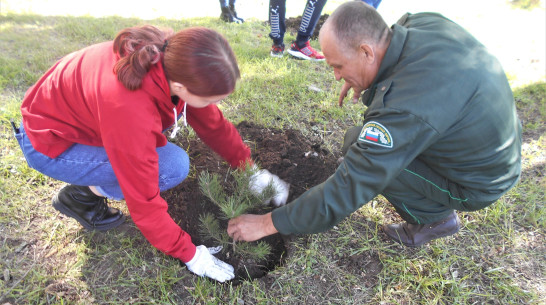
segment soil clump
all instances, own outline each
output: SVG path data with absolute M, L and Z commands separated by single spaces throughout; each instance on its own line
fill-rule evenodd
M 286 19 L 285 22 L 287 32 L 289 32 L 293 35 L 297 35 L 297 33 L 299 29 L 301 24 L 302 16 L 299 16 L 295 17 L 291 17 Z M 310 39 L 314 40 L 318 39 L 321 27 L 329 16 L 328 14 L 323 14 L 325 15 L 321 15 L 314 29 L 314 31 L 310 38 Z

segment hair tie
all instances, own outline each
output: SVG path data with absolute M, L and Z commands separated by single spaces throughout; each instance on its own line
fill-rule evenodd
M 168 42 L 169 41 L 165 40 L 164 44 L 161 49 L 161 52 L 165 52 L 166 48 L 168 44 Z

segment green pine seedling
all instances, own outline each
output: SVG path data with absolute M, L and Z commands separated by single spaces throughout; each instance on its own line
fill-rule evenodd
M 249 166 L 243 171 L 238 170 L 231 172 L 232 180 L 227 181 L 228 186 L 224 188 L 220 182 L 220 178 L 218 174 L 211 174 L 205 171 L 201 172 L 199 179 L 199 184 L 201 192 L 213 203 L 218 206 L 221 212 L 220 218 L 226 220 L 242 215 L 252 210 L 259 210 L 264 208 L 263 202 L 268 198 L 272 198 L 276 193 L 272 185 L 268 185 L 260 195 L 256 195 L 251 192 L 249 188 L 250 179 L 257 170 Z M 215 243 L 223 246 L 224 251 L 232 247 L 234 255 L 247 259 L 263 260 L 271 253 L 271 249 L 270 245 L 262 241 L 249 243 L 235 243 L 228 235 L 225 228 L 221 228 L 219 220 L 210 212 L 200 216 L 201 227 L 200 230 L 203 237 L 212 239 Z M 231 189 L 231 195 L 228 195 L 228 189 Z

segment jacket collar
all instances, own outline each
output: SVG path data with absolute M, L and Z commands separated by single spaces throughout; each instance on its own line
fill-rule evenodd
M 377 74 L 374 80 L 368 89 L 364 92 L 362 96 L 362 100 L 366 106 L 370 106 L 377 84 L 378 83 L 386 79 L 391 75 L 399 61 L 408 33 L 408 29 L 404 27 L 397 24 L 392 25 L 393 34 L 391 40 Z
M 394 24 L 391 28 L 393 29 L 393 33 L 390 44 L 384 57 L 375 80 L 372 82 L 375 84 L 384 80 L 390 76 L 399 61 L 408 33 L 408 29 L 404 27 L 397 24 Z

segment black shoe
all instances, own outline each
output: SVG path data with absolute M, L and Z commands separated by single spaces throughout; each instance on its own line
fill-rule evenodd
M 233 13 L 229 7 L 221 7 L 221 11 L 220 19 L 226 22 L 231 23 L 241 23 L 243 22 L 242 19 L 236 18 Z
M 53 199 L 53 207 L 63 214 L 76 219 L 84 227 L 89 230 L 97 230 L 102 231 L 117 227 L 124 222 L 125 218 L 121 211 L 107 206 L 107 198 L 95 195 L 88 186 L 67 185 L 61 189 Z
M 434 223 L 428 224 L 411 224 L 406 222 L 397 224 L 383 225 L 383 230 L 389 237 L 395 241 L 410 247 L 418 247 L 434 239 L 452 235 L 458 232 L 460 228 L 460 221 L 455 211 L 451 215 L 444 219 Z
M 239 22 L 237 23 L 244 23 L 244 19 L 239 17 L 238 16 L 234 6 L 234 4 L 230 4 L 229 7 L 230 10 L 234 18 L 238 20 Z

